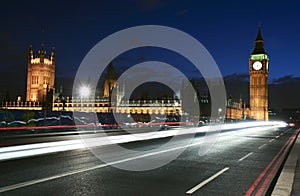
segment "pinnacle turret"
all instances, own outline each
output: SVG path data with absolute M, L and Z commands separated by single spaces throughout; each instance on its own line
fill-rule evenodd
M 29 50 L 28 57 L 29 63 L 34 57 L 33 56 L 33 52 L 32 45 L 30 45 Z
M 55 49 L 53 46 L 50 59 L 53 63 L 54 65 L 55 63 Z
M 105 79 L 106 80 L 115 80 L 115 72 L 112 62 L 110 62 L 107 69 L 107 73 Z

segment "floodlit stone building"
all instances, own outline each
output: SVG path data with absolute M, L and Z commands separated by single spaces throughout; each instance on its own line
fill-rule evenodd
M 54 47 L 49 58 L 46 56 L 46 52 L 44 48 L 44 45 L 42 44 L 41 48 L 35 56 L 34 52 L 31 45 L 30 47 L 28 57 L 27 79 L 26 100 L 28 102 L 42 102 L 46 100 L 47 98 L 47 93 L 50 91 L 54 91 L 55 71 L 55 56 Z

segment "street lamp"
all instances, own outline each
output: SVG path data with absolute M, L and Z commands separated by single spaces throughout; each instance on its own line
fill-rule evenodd
M 222 117 L 220 115 L 222 111 L 222 108 L 218 108 L 218 123 Z
M 88 97 L 90 93 L 90 89 L 86 86 L 82 86 L 81 88 L 80 86 L 79 93 L 81 98 L 84 97 Z
M 90 95 L 90 91 L 89 87 L 85 86 L 81 86 L 79 89 L 80 100 L 81 104 L 81 111 L 82 109 L 82 98 L 85 98 L 89 96 Z

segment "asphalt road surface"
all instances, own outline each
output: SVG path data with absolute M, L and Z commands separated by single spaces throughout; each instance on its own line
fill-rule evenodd
M 230 196 L 239 195 L 262 195 L 267 194 L 276 173 L 276 167 L 279 167 L 284 159 L 283 154 L 287 151 L 296 132 L 296 128 L 260 127 L 246 129 L 237 129 L 230 131 L 224 131 L 220 134 L 215 133 L 208 136 L 203 133 L 198 133 L 191 139 L 188 134 L 179 136 L 175 142 L 169 137 L 131 142 L 121 142 L 120 146 L 129 151 L 120 151 L 109 145 L 92 147 L 92 151 L 86 148 L 78 148 L 22 158 L 16 158 L 0 161 L 0 195 L 9 195 L 102 195 L 106 196 L 115 195 L 129 196 L 192 195 L 226 195 Z M 143 171 L 147 166 L 151 167 L 157 163 L 163 166 Z M 171 161 L 168 157 L 174 157 Z M 165 144 L 170 144 L 165 148 Z

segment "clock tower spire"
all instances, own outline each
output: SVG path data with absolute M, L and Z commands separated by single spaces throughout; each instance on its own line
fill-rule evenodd
M 262 37 L 260 25 L 258 27 L 258 31 L 255 42 L 255 46 L 253 51 L 251 55 L 260 54 L 266 54 L 264 47 L 264 41 Z
M 269 69 L 268 65 L 269 59 L 267 54 L 264 48 L 264 41 L 262 37 L 260 25 L 259 27 L 254 46 L 254 50 L 252 52 L 250 56 L 249 64 L 250 80 L 250 101 L 251 117 L 257 120 L 268 120 L 268 75 Z

